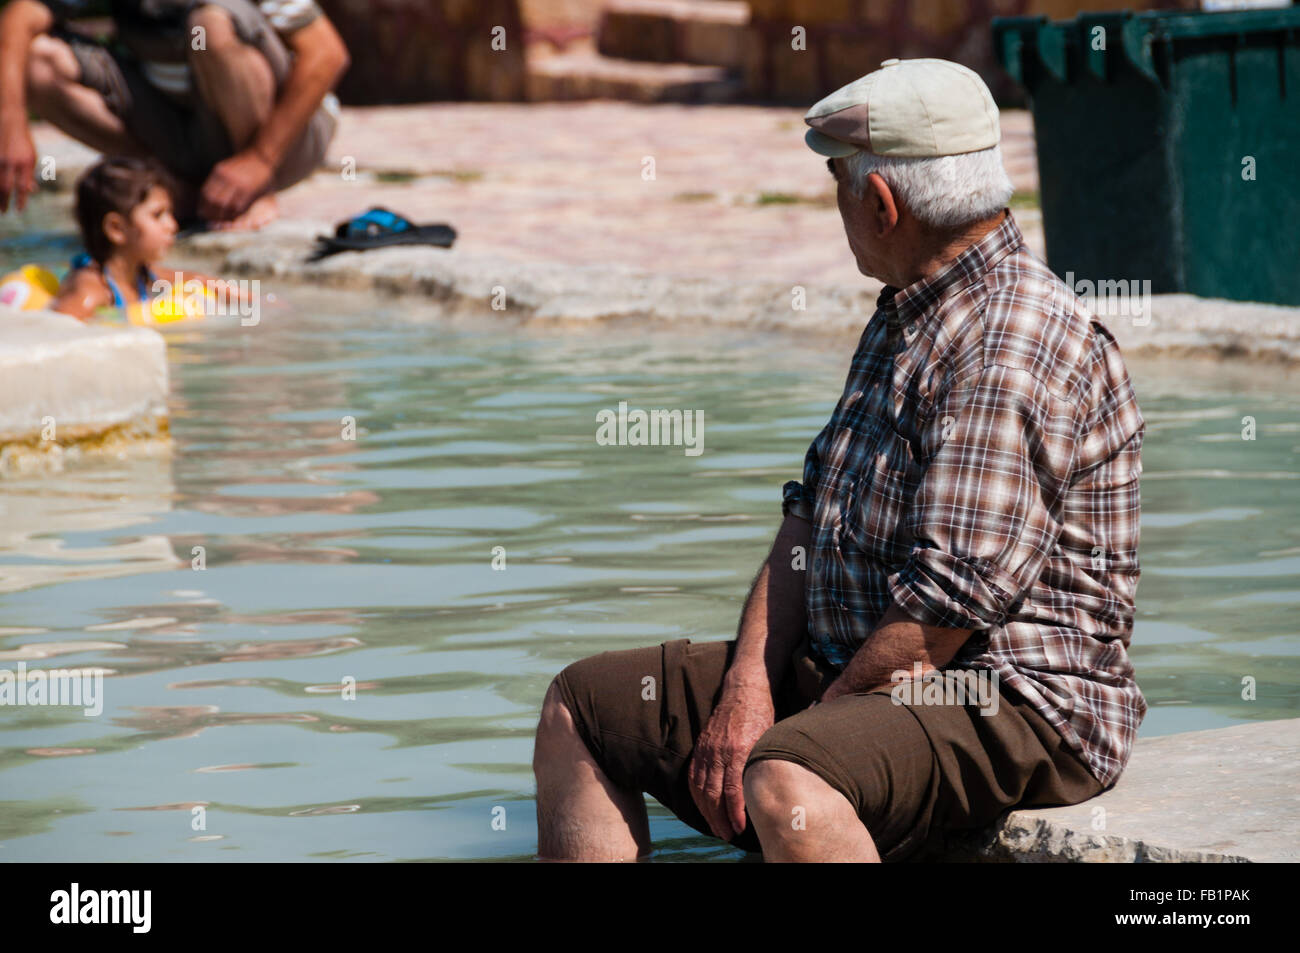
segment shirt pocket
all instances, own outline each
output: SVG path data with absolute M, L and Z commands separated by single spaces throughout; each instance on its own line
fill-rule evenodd
M 896 568 L 906 561 L 911 552 L 912 538 L 906 524 L 908 512 L 924 471 L 916 459 L 910 442 L 890 425 L 885 425 L 880 436 L 854 481 L 845 504 L 841 546 L 848 552 L 856 553 L 884 567 Z

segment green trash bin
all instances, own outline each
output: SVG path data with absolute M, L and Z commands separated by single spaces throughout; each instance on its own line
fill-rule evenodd
M 1300 7 L 1215 13 L 1177 11 L 1085 13 L 1070 21 L 1050 21 L 1045 17 L 994 18 L 991 31 L 1001 65 L 1029 94 L 1036 132 L 1042 208 L 1049 266 L 1063 278 L 1071 271 L 1078 282 L 1150 280 L 1153 293 L 1184 292 L 1202 296 L 1300 305 Z

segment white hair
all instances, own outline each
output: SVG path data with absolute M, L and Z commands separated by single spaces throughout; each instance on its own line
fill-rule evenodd
M 879 173 L 896 198 L 924 225 L 939 229 L 959 228 L 995 216 L 1009 202 L 1014 189 L 1004 168 L 999 145 L 987 149 L 962 154 L 933 157 L 887 157 L 861 151 L 847 157 L 848 188 L 855 197 L 862 198 L 866 191 L 868 176 L 873 172 Z

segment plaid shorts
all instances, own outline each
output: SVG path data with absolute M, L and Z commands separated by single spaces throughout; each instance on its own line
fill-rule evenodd
M 1050 724 L 1025 700 L 1003 686 L 994 714 L 982 714 L 977 704 L 897 704 L 889 691 L 843 696 L 823 705 L 808 708 L 838 673 L 810 655 L 805 641 L 774 698 L 777 722 L 758 741 L 746 763 L 775 758 L 798 763 L 819 776 L 850 801 L 886 862 L 916 859 L 941 846 L 946 831 L 983 827 L 1011 808 L 1074 804 L 1101 793 L 1102 785 Z M 581 737 L 606 775 L 618 786 L 648 793 L 697 831 L 713 836 L 689 791 L 688 770 L 696 738 L 707 724 L 735 650 L 735 641 L 696 643 L 678 639 L 655 647 L 602 653 L 569 665 L 555 679 Z M 760 850 L 752 823 L 730 843 L 748 851 Z

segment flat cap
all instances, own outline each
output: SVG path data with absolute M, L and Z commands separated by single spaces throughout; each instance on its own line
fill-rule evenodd
M 963 65 L 940 59 L 923 58 L 906 60 L 888 59 L 878 69 L 838 89 L 814 105 L 804 117 L 809 128 L 804 137 L 808 146 L 819 154 L 836 158 L 864 151 L 883 156 L 930 157 L 972 152 L 996 146 L 1000 139 L 999 111 L 989 90 L 978 74 Z

